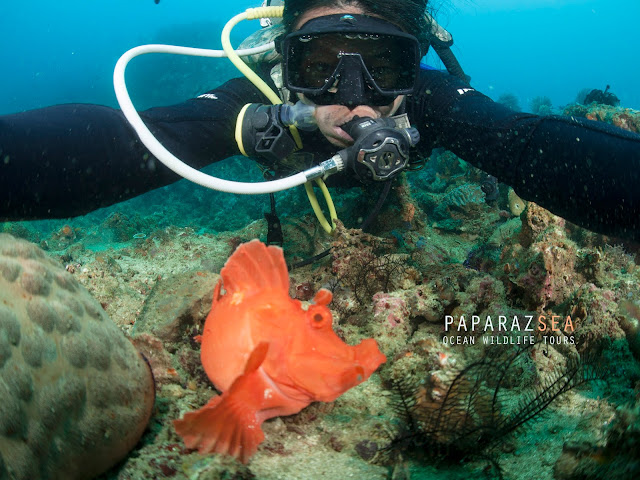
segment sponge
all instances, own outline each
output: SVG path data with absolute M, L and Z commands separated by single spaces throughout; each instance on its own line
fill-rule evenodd
M 149 420 L 154 402 L 154 382 L 147 364 L 120 330 L 108 317 L 96 300 L 67 272 L 50 259 L 37 246 L 6 234 L 0 234 L 0 479 L 86 479 L 100 474 L 123 458 L 139 440 Z

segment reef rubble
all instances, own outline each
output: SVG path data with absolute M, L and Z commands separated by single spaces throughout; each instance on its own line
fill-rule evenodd
M 447 463 L 447 452 L 413 451 L 405 444 L 399 457 L 382 455 L 398 424 L 392 385 L 399 380 L 416 387 L 414 400 L 426 405 L 448 394 L 452 375 L 481 358 L 494 358 L 497 366 L 525 335 L 538 344 L 504 375 L 502 405 L 505 409 L 516 408 L 523 393 L 539 391 L 557 370 L 580 356 L 607 365 L 606 377 L 559 395 L 543 416 L 496 443 L 487 454 L 507 479 L 623 478 L 638 462 L 630 452 L 638 450 L 637 398 L 640 387 L 640 274 L 636 245 L 578 228 L 535 204 L 516 199 L 507 185 L 496 184 L 495 198 L 487 202 L 482 185 L 486 176 L 449 152 L 435 151 L 421 172 L 408 172 L 396 186 L 368 234 L 356 228 L 371 206 L 370 192 L 338 192 L 334 198 L 342 222 L 334 236 L 322 232 L 300 194 L 290 193 L 279 200 L 286 258 L 291 265 L 331 248 L 328 255 L 291 271 L 291 296 L 307 303 L 320 287 L 333 290 L 334 329 L 350 345 L 370 336 L 376 339 L 389 361 L 367 381 L 330 404 L 313 404 L 294 416 L 271 419 L 264 424 L 266 440 L 248 466 L 219 455 L 203 456 L 184 448 L 170 423 L 184 411 L 203 405 L 215 393 L 199 362 L 199 346 L 193 337 L 201 332 L 221 266 L 239 243 L 266 236 L 266 221 L 255 214 L 255 205 L 231 196 L 202 205 L 207 193 L 188 194 L 184 185 L 162 190 L 167 202 L 160 213 L 139 214 L 146 207 L 158 210 L 158 198 L 117 205 L 105 213 L 62 222 L 4 224 L 1 229 L 40 245 L 57 264 L 91 293 L 106 313 L 148 359 L 155 377 L 157 399 L 149 427 L 131 454 L 100 479 L 172 478 L 177 479 L 238 478 L 278 479 L 361 478 L 473 478 L 489 468 L 486 458 L 471 458 L 463 463 Z M 637 114 L 619 108 L 574 106 L 566 114 L 588 116 L 637 129 Z M 473 422 L 486 417 L 481 407 L 447 413 Z M 597 475 L 584 474 L 594 462 L 599 465 Z M 227 199 L 230 208 L 210 210 Z M 435 432 L 442 439 L 451 432 Z

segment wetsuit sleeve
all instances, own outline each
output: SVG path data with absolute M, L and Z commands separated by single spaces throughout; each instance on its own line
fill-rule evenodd
M 640 136 L 606 124 L 585 119 L 563 116 L 538 116 L 513 111 L 479 93 L 460 80 L 440 72 L 428 72 L 422 79 L 421 88 L 412 105 L 411 117 L 418 125 L 422 138 L 432 146 L 441 146 L 450 150 L 461 158 L 513 187 L 517 194 L 527 200 L 534 201 L 557 215 L 586 228 L 602 233 L 640 240 Z
M 67 104 L 13 114 L 0 116 L 0 221 L 66 217 L 78 215 L 130 198 L 153 189 L 177 181 L 179 177 L 154 158 L 142 144 L 120 111 L 97 105 Z M 141 117 L 163 145 L 176 156 L 195 168 L 201 168 L 211 163 L 239 153 L 234 140 L 235 120 L 242 106 L 250 102 L 264 102 L 264 97 L 246 79 L 234 79 L 202 96 L 177 105 L 150 109 L 141 113 Z

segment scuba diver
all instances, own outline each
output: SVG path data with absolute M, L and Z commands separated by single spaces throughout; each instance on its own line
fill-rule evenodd
M 220 87 L 177 105 L 153 108 L 138 114 L 151 134 L 167 151 L 176 153 L 192 170 L 241 153 L 255 159 L 275 182 L 288 179 L 293 172 L 312 171 L 306 179 L 323 178 L 329 186 L 390 182 L 398 173 L 423 163 L 433 148 L 442 147 L 515 189 L 517 194 L 578 225 L 605 234 L 640 240 L 640 135 L 582 118 L 536 115 L 512 111 L 472 88 L 450 51 L 451 37 L 425 12 L 427 0 L 286 0 L 281 22 L 275 43 L 276 49 L 251 67 L 279 96 L 280 106 L 247 78 L 232 79 Z M 0 116 L 0 220 L 20 220 L 77 216 L 177 181 L 184 167 L 165 167 L 153 144 L 131 126 L 123 111 L 97 105 L 69 104 Z M 448 73 L 421 65 L 421 58 L 432 47 L 445 63 Z

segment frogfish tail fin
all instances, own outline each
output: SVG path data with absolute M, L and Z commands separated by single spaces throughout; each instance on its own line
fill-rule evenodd
M 239 246 L 227 261 L 220 273 L 227 293 L 260 291 L 266 289 L 283 289 L 288 292 L 289 284 L 289 275 L 281 247 L 267 246 L 258 240 L 253 240 Z
M 269 345 L 267 342 L 261 342 L 252 352 L 247 362 L 244 373 L 236 379 L 229 389 L 221 395 L 212 399 L 208 404 L 198 410 L 186 413 L 183 417 L 173 422 L 176 431 L 183 439 L 185 445 L 189 448 L 197 449 L 201 453 L 215 453 L 231 455 L 246 464 L 264 439 L 261 423 L 257 416 L 260 396 L 255 392 L 255 386 L 260 383 L 258 370 L 267 355 Z
M 230 395 L 226 392 L 213 399 L 205 406 L 195 411 L 188 412 L 180 419 L 173 422 L 176 431 L 183 439 L 184 443 L 188 448 L 197 449 L 201 454 L 208 453 L 227 454 L 233 456 L 245 464 L 256 451 L 259 445 L 264 439 L 264 435 L 256 417 L 256 412 L 251 410 L 236 396 Z

